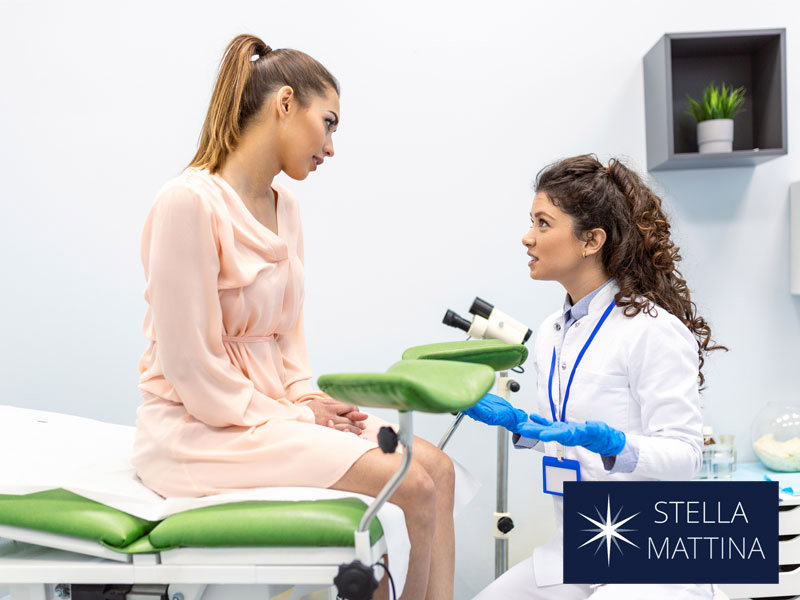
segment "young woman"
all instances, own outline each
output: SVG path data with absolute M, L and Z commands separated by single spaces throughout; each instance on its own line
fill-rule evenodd
M 162 496 L 200 496 L 238 489 L 268 486 L 313 486 L 376 495 L 399 466 L 399 454 L 385 455 L 377 448 L 376 433 L 383 422 L 312 389 L 302 316 L 304 292 L 303 245 L 297 199 L 272 179 L 280 172 L 300 181 L 334 155 L 332 138 L 340 119 L 338 82 L 319 62 L 298 50 L 273 50 L 256 37 L 241 34 L 227 45 L 196 154 L 189 167 L 160 190 L 144 225 L 142 249 L 148 307 L 143 328 L 150 344 L 140 361 L 140 388 L 144 401 L 139 409 L 133 462 L 142 481 Z M 415 439 L 414 463 L 392 500 L 404 510 L 412 550 L 403 598 L 452 598 L 454 561 L 453 502 L 454 470 L 447 456 L 423 440 Z M 388 596 L 385 577 L 378 595 Z
M 521 239 L 528 252 L 531 279 L 558 281 L 567 291 L 564 307 L 543 321 L 535 338 L 534 363 L 538 378 L 538 414 L 529 415 L 495 396 L 488 396 L 466 413 L 475 419 L 512 430 L 516 447 L 538 446 L 546 455 L 578 462 L 581 480 L 687 480 L 694 476 L 702 461 L 701 417 L 698 398 L 705 352 L 713 350 L 708 323 L 698 315 L 687 285 L 675 265 L 680 260 L 659 198 L 626 166 L 613 158 L 605 168 L 594 156 L 584 155 L 563 160 L 544 169 L 537 177 L 529 232 Z M 478 599 L 528 600 L 550 598 L 635 598 L 639 599 L 712 598 L 711 585 L 612 585 L 598 586 L 563 584 L 562 541 L 563 506 L 561 496 L 553 495 L 559 534 L 485 589 Z M 574 474 L 558 468 L 547 486 L 558 489 L 558 478 L 574 479 Z

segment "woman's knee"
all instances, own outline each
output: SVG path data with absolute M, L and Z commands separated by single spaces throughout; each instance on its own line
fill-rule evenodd
M 423 465 L 433 480 L 435 486 L 438 494 L 442 494 L 452 496 L 455 483 L 455 469 L 452 461 L 448 455 L 439 449 L 434 447 L 429 450 L 424 458 Z
M 405 512 L 423 518 L 434 516 L 436 499 L 436 487 L 432 478 L 424 468 L 412 462 L 396 494 L 398 503 Z
M 453 492 L 455 484 L 455 470 L 453 462 L 448 455 L 443 452 L 439 451 L 437 459 L 437 466 L 435 474 L 436 479 L 434 482 L 439 489 L 446 490 L 451 494 Z

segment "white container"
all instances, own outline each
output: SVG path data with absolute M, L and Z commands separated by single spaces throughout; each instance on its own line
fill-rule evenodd
M 711 153 L 732 152 L 733 130 L 733 119 L 713 119 L 704 121 L 698 122 L 697 127 L 697 136 L 699 153 Z
M 754 453 L 768 469 L 781 472 L 800 472 L 800 403 L 794 403 L 787 401 L 770 401 L 757 414 L 751 426 L 751 439 Z

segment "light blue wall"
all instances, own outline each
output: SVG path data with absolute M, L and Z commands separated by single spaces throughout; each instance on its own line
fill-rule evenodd
M 520 238 L 527 228 L 531 181 L 540 167 L 560 157 L 587 152 L 627 157 L 634 166 L 646 165 L 642 57 L 665 32 L 787 27 L 789 155 L 756 167 L 663 173 L 656 176 L 685 259 L 683 270 L 700 309 L 730 353 L 712 355 L 707 364 L 706 416 L 716 431 L 736 433 L 740 457 L 749 458 L 749 422 L 769 399 L 800 400 L 800 300 L 788 292 L 788 185 L 800 178 L 800 130 L 794 109 L 800 105 L 798 6 L 792 1 L 701 3 L 677 0 L 552 3 L 312 2 L 28 2 L 5 0 L 0 25 L 0 62 L 3 74 L 0 119 L 2 314 L 0 385 L 3 402 L 133 424 L 138 403 L 136 362 L 145 345 L 141 334 L 143 277 L 138 255 L 140 228 L 156 190 L 191 158 L 222 49 L 233 35 L 249 30 L 274 47 L 298 47 L 320 59 L 342 80 L 342 125 L 335 137 L 336 156 L 306 182 L 285 182 L 300 196 L 305 229 L 308 286 L 307 323 L 311 361 L 317 373 L 345 370 L 384 370 L 409 345 L 460 337 L 439 323 L 446 307 L 465 312 L 478 294 L 532 326 L 562 303 L 563 292 L 554 284 L 529 282 Z M 452 444 L 452 454 L 486 483 L 475 502 L 458 518 L 457 596 L 466 598 L 492 579 L 493 431 L 468 422 Z M 538 458 L 518 452 L 512 456 L 511 507 L 518 525 L 511 543 L 512 563 L 524 558 L 553 531 L 550 501 L 540 494 Z M 448 424 L 448 417 L 420 416 L 416 431 L 436 442 Z M 517 401 L 532 408 L 533 376 L 525 374 Z

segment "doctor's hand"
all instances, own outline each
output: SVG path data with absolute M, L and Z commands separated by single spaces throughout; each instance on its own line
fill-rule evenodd
M 543 429 L 539 434 L 538 440 L 547 441 L 555 441 L 567 446 L 581 446 L 591 451 L 607 457 L 619 455 L 626 443 L 626 438 L 624 432 L 619 431 L 600 421 L 588 421 L 581 423 L 567 421 L 565 422 L 555 422 Z
M 528 421 L 520 425 L 515 433 L 519 433 L 522 437 L 539 440 L 540 438 L 540 434 L 548 428 L 553 425 L 553 421 L 534 413 L 530 413 Z
M 518 426 L 528 420 L 528 416 L 523 410 L 515 408 L 507 401 L 501 397 L 490 393 L 488 393 L 472 407 L 461 412 L 475 420 L 491 425 L 495 425 L 502 426 L 511 431 L 516 432 Z

